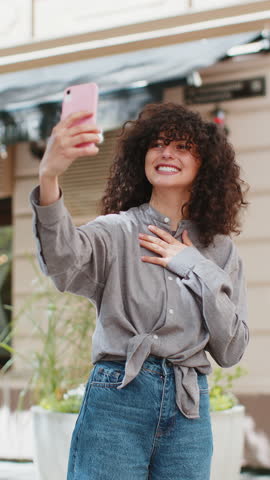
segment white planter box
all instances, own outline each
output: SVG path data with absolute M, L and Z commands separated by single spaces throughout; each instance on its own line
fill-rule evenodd
M 245 408 L 241 405 L 237 405 L 231 409 L 218 412 L 211 412 L 214 447 L 211 474 L 211 480 L 239 480 L 239 475 L 242 463 L 244 443 L 244 420 Z
M 33 408 L 32 406 L 33 424 L 34 452 L 34 462 L 36 466 L 38 480 L 66 480 L 70 443 L 72 434 L 78 415 L 70 413 L 51 412 L 35 405 Z
M 12 411 L 5 405 L 0 408 L 0 458 L 4 459 L 31 460 L 33 457 L 32 424 L 32 416 L 30 410 L 18 411 Z

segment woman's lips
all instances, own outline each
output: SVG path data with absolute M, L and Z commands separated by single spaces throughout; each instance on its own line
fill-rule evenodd
M 158 165 L 156 168 L 157 173 L 161 174 L 162 175 L 174 175 L 178 174 L 181 170 L 181 169 L 173 165 Z

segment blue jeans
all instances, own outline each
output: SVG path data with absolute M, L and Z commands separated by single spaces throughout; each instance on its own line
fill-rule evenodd
M 172 364 L 165 359 L 149 356 L 137 377 L 122 389 L 117 390 L 124 376 L 124 361 L 100 361 L 94 366 L 89 379 L 81 408 L 73 434 L 71 444 L 67 480 L 209 480 L 212 451 L 212 434 L 209 410 L 209 399 L 207 377 L 198 373 L 198 382 L 200 390 L 200 418 L 188 419 L 180 413 L 175 401 L 175 382 Z

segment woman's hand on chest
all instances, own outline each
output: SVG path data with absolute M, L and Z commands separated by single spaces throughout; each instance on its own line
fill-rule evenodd
M 176 255 L 184 249 L 189 247 L 193 245 L 189 237 L 187 230 L 184 230 L 182 235 L 183 243 L 175 239 L 170 233 L 150 224 L 148 227 L 150 231 L 157 235 L 157 237 L 152 235 L 143 234 L 139 234 L 139 242 L 141 246 L 161 256 L 160 257 L 142 256 L 141 259 L 144 262 L 151 263 L 159 265 L 166 267 L 170 260 Z

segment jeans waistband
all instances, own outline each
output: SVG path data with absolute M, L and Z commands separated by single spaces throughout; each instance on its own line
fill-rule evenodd
M 169 360 L 165 358 L 152 355 L 149 355 L 145 360 L 142 365 L 142 369 L 143 368 L 150 370 L 154 373 L 161 374 L 171 374 L 174 372 L 173 367 L 173 365 Z M 102 360 L 96 363 L 104 363 L 115 364 L 115 366 L 117 366 L 122 365 L 124 368 L 126 361 L 124 360 L 119 360 L 115 361 L 111 360 Z
M 173 366 L 173 365 L 168 359 L 151 355 L 147 357 L 142 366 L 142 368 L 144 368 L 150 370 L 155 373 L 160 374 L 165 374 L 165 375 L 174 373 Z
M 153 355 L 151 355 L 147 357 L 144 363 L 144 364 L 159 365 L 164 365 L 164 364 L 168 366 L 169 367 L 173 368 L 173 364 L 167 359 L 162 357 L 158 357 Z

